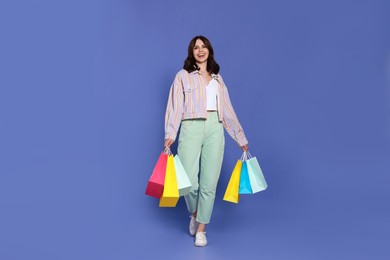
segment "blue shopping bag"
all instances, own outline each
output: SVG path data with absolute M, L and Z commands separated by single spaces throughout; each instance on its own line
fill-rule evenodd
M 256 157 L 252 157 L 248 151 L 248 158 L 246 161 L 248 172 L 249 177 L 252 190 L 253 193 L 256 193 L 265 190 L 268 186 L 263 173 L 257 160 Z
M 177 180 L 179 193 L 179 196 L 183 196 L 188 194 L 190 191 L 192 187 L 192 185 L 184 168 L 178 155 L 176 154 L 174 157 L 174 162 L 176 173 Z
M 247 159 L 246 152 L 244 152 L 244 160 L 242 164 L 242 167 L 240 177 L 239 194 L 253 194 L 248 173 L 247 161 L 245 160 Z

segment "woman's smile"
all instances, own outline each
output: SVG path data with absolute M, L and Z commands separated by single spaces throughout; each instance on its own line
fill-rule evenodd
M 193 51 L 193 55 L 195 59 L 196 62 L 199 63 L 207 62 L 209 54 L 209 50 L 208 49 L 205 45 L 203 41 L 199 39 L 197 39 Z

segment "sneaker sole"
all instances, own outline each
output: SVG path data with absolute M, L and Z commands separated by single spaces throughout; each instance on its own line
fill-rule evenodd
M 199 247 L 203 247 L 207 245 L 207 243 L 205 244 L 199 244 L 195 243 L 195 246 Z

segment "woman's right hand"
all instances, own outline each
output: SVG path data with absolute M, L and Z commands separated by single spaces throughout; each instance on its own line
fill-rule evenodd
M 166 139 L 164 143 L 164 149 L 169 148 L 170 148 L 170 147 L 174 142 L 174 140 L 170 139 Z

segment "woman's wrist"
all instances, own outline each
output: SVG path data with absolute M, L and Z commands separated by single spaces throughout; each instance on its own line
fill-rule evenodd
M 164 144 L 164 148 L 169 148 L 174 142 L 174 140 L 169 138 L 167 139 L 165 139 Z

